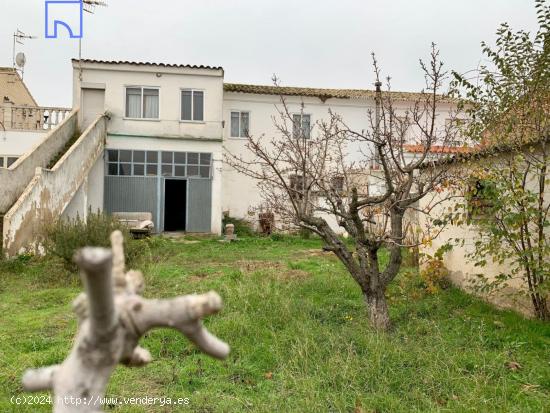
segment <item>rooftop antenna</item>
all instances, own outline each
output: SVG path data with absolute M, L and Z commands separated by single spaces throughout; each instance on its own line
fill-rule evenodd
M 20 52 L 16 54 L 16 50 L 17 44 L 24 45 L 24 39 L 36 39 L 36 36 L 28 35 L 23 32 L 17 28 L 13 35 L 12 63 L 12 67 L 16 70 L 19 70 L 21 73 L 21 78 L 23 78 L 24 72 L 24 67 L 26 59 L 24 54 Z
M 107 7 L 107 2 L 102 0 L 82 0 L 83 6 L 83 10 L 88 13 L 94 14 L 96 6 Z M 82 56 L 82 36 L 79 40 L 79 49 L 78 53 L 79 67 L 79 80 L 82 80 L 82 62 L 81 64 Z

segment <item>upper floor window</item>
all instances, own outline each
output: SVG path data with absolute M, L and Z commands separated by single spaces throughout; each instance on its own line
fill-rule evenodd
M 309 139 L 311 131 L 311 115 L 307 114 L 293 114 L 293 138 L 302 138 Z
M 183 89 L 181 92 L 181 121 L 204 121 L 204 92 L 199 90 L 187 89 Z
M 159 88 L 137 87 L 126 87 L 126 108 L 125 115 L 127 118 L 144 119 L 159 119 Z
M 247 137 L 249 132 L 249 119 L 250 117 L 249 112 L 237 111 L 231 111 L 231 137 Z

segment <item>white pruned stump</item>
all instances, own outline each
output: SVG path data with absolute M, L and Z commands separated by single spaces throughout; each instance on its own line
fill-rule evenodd
M 138 271 L 125 271 L 122 233 L 116 230 L 111 236 L 112 249 L 86 247 L 75 254 L 75 261 L 80 268 L 85 290 L 73 301 L 73 308 L 78 317 L 79 325 L 74 345 L 68 357 L 59 365 L 27 370 L 22 379 L 24 389 L 28 391 L 53 390 L 53 412 L 101 412 L 101 404 L 109 378 L 116 365 L 120 363 L 130 366 L 141 366 L 151 361 L 151 353 L 138 345 L 139 338 L 154 327 L 167 327 L 179 330 L 208 355 L 223 360 L 229 353 L 230 349 L 228 345 L 209 333 L 202 324 L 202 317 L 218 312 L 222 306 L 221 298 L 214 292 L 198 295 L 188 295 L 162 300 L 144 298 L 139 295 L 144 289 L 143 274 Z

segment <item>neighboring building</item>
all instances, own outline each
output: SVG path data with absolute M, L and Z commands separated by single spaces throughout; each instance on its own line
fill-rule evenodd
M 438 218 L 450 211 L 454 211 L 457 204 L 467 205 L 471 202 L 475 202 L 477 213 L 483 213 L 483 199 L 467 199 L 463 193 L 479 181 L 476 174 L 485 167 L 493 167 L 506 164 L 512 155 L 522 153 L 541 158 L 543 153 L 547 153 L 548 137 L 520 145 L 507 144 L 478 146 L 475 150 L 463 151 L 445 159 L 442 164 L 434 167 L 448 168 L 451 174 L 462 179 L 460 190 L 445 190 L 439 194 L 441 201 L 430 213 L 431 218 Z M 473 214 L 464 222 L 447 224 L 438 236 L 421 247 L 421 252 L 432 256 L 443 245 L 450 244 L 454 247 L 443 255 L 443 261 L 453 283 L 466 290 L 472 291 L 472 283 L 479 280 L 476 274 L 482 273 L 491 283 L 500 273 L 510 274 L 510 264 L 505 262 L 501 263 L 493 261 L 487 256 L 487 264 L 483 267 L 476 266 L 475 261 L 468 256 L 475 250 L 475 243 L 481 240 L 480 229 Z M 505 288 L 493 294 L 484 294 L 485 299 L 503 308 L 511 308 L 531 316 L 534 310 L 525 289 L 525 281 L 521 273 L 508 280 Z M 525 175 L 526 187 L 536 195 L 540 192 L 537 172 Z M 421 228 L 428 228 L 427 216 L 419 213 L 419 224 Z M 543 194 L 544 201 L 550 199 L 550 186 L 546 185 Z M 420 209 L 425 208 L 428 201 L 424 198 L 420 202 Z M 545 235 L 550 236 L 550 227 L 546 227 Z M 502 248 L 510 248 L 507 244 Z
M 45 136 L 45 132 L 50 130 L 65 118 L 70 109 L 64 108 L 41 107 L 37 103 L 16 70 L 12 68 L 0 67 L 0 168 L 8 168 L 14 164 L 20 156 L 27 152 Z
M 79 116 L 84 129 L 98 114 L 108 111 L 110 118 L 107 129 L 106 146 L 102 164 L 95 167 L 96 173 L 104 175 L 104 185 L 91 189 L 107 212 L 149 212 L 153 214 L 157 231 L 221 232 L 222 213 L 256 222 L 258 209 L 262 201 L 255 181 L 240 174 L 223 162 L 224 150 L 247 156 L 245 135 L 248 130 L 253 135 L 278 136 L 272 121 L 281 95 L 285 96 L 289 109 L 298 117 L 303 103 L 305 112 L 298 121 L 305 127 L 327 118 L 329 109 L 342 116 L 350 127 L 359 130 L 370 128 L 367 111 L 374 108 L 374 92 L 369 90 L 295 88 L 224 83 L 224 70 L 217 67 L 92 60 L 73 60 L 73 106 L 81 108 Z M 396 110 L 406 113 L 418 95 L 393 91 Z M 441 105 L 438 121 L 442 129 L 453 105 L 448 102 Z M 351 156 L 359 156 L 359 148 L 350 148 Z

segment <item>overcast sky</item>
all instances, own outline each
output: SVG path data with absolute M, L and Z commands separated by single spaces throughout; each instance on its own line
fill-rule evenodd
M 226 82 L 270 84 L 272 75 L 276 72 L 284 85 L 345 88 L 372 88 L 371 51 L 376 53 L 385 75 L 390 73 L 394 90 L 417 91 L 423 87 L 423 78 L 418 68 L 418 59 L 427 57 L 431 41 L 437 42 L 447 68 L 463 72 L 476 67 L 482 59 L 480 45 L 482 39 L 493 43 L 498 25 L 507 20 L 514 29 L 536 30 L 536 16 L 532 0 L 227 0 L 108 0 L 108 8 L 97 8 L 94 15 L 84 14 L 83 57 L 88 58 L 224 66 Z M 72 77 L 70 59 L 78 55 L 77 39 L 45 39 L 44 0 L 0 0 L 0 66 L 12 66 L 12 35 L 16 28 L 39 37 L 35 40 L 28 40 L 17 50 L 26 52 L 25 81 L 40 105 L 48 106 L 71 106 Z

